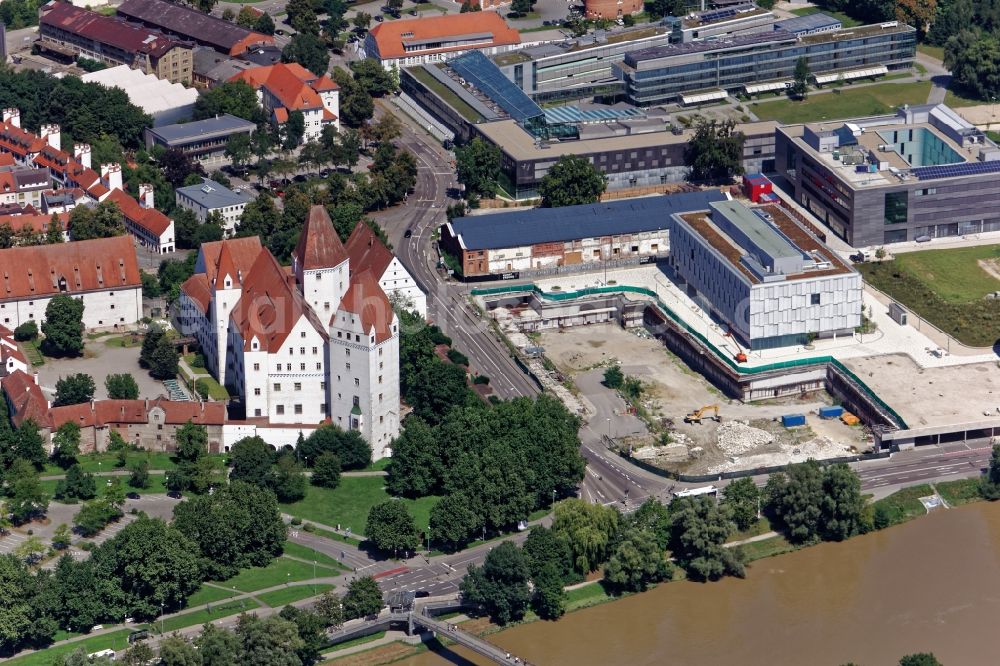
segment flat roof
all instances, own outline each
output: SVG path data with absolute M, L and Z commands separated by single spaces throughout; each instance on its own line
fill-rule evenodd
M 720 212 L 744 234 L 758 248 L 769 256 L 776 258 L 796 258 L 801 256 L 801 251 L 793 246 L 790 242 L 751 209 L 741 202 L 733 201 L 724 201 L 712 203 L 712 208 Z
M 527 210 L 457 218 L 450 223 L 455 235 L 461 237 L 464 248 L 474 250 L 497 249 L 641 232 L 665 229 L 669 226 L 671 214 L 706 209 L 713 203 L 727 199 L 719 190 L 705 190 L 556 208 L 538 208 Z
M 838 19 L 821 12 L 796 17 L 775 22 L 775 28 L 782 29 L 794 33 L 825 29 L 834 29 L 842 26 L 842 22 Z
M 759 16 L 771 13 L 770 10 L 764 9 L 749 4 L 721 10 L 717 9 L 697 13 L 691 18 L 683 18 L 683 27 L 687 29 L 702 27 Z
M 494 122 L 477 124 L 475 128 L 513 159 L 518 160 L 550 159 L 554 162 L 563 154 L 585 155 L 615 150 L 642 149 L 674 144 L 687 144 L 694 137 L 694 130 L 686 129 L 677 135 L 667 131 L 638 133 L 627 135 L 565 141 L 551 141 L 547 144 L 536 144 L 535 138 L 518 125 L 515 121 L 508 119 Z M 778 125 L 774 120 L 736 125 L 736 130 L 742 132 L 747 136 L 773 135 Z
M 732 36 L 724 39 L 695 41 L 654 47 L 639 50 L 626 54 L 625 63 L 630 66 L 634 66 L 639 63 L 655 59 L 748 46 L 773 42 L 790 41 L 796 41 L 796 36 L 784 30 L 773 30 L 775 31 Z
M 148 131 L 167 143 L 177 143 L 220 135 L 225 135 L 240 131 L 252 131 L 256 128 L 256 124 L 229 114 L 222 115 L 212 118 L 184 123 L 151 128 Z
M 205 177 L 202 184 L 178 188 L 176 191 L 193 200 L 204 208 L 213 209 L 242 204 L 249 202 L 251 198 L 243 193 L 237 193 L 218 183 Z
M 841 274 L 851 274 L 856 272 L 838 254 L 832 251 L 802 226 L 781 206 L 773 204 L 746 209 L 750 211 L 759 209 L 769 215 L 774 226 L 781 234 L 770 232 L 776 238 L 786 237 L 781 240 L 787 245 L 789 241 L 795 249 L 811 254 L 830 264 L 829 268 L 809 270 L 798 273 L 784 274 L 785 281 L 805 279 Z M 746 251 L 716 225 L 705 211 L 678 214 L 677 217 L 685 223 L 719 253 L 752 284 L 758 284 L 762 282 L 741 260 Z M 768 224 L 750 212 L 762 225 Z M 736 202 L 728 202 L 744 207 Z M 764 238 L 760 242 L 769 242 Z

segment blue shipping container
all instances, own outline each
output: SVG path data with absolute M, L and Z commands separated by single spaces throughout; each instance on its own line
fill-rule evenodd
M 825 406 L 819 408 L 818 413 L 821 419 L 833 419 L 838 418 L 842 415 L 844 410 L 842 406 Z
M 805 416 L 801 414 L 794 414 L 790 415 L 785 415 L 781 417 L 783 426 L 786 427 L 804 426 L 806 422 Z

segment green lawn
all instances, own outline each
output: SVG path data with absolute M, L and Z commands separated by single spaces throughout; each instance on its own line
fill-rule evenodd
M 746 561 L 750 562 L 792 551 L 796 548 L 786 540 L 784 536 L 777 536 L 765 540 L 754 542 L 740 546 L 746 557 Z
M 925 508 L 918 498 L 933 495 L 934 492 L 930 485 L 923 484 L 913 487 L 905 488 L 889 496 L 874 503 L 874 507 L 882 507 L 887 510 L 891 525 L 899 524 L 926 513 Z
M 304 530 L 322 537 L 356 546 L 360 545 L 363 539 L 348 537 L 338 533 L 325 530 L 316 527 L 312 525 L 310 530 Z M 293 529 L 297 529 L 297 527 L 293 527 Z
M 606 591 L 603 585 L 598 581 L 566 592 L 566 610 L 570 611 L 598 604 L 613 598 Z
M 730 542 L 743 540 L 764 534 L 773 530 L 768 518 L 764 517 L 755 522 L 750 528 L 744 531 L 732 534 L 728 540 Z
M 965 97 L 951 90 L 947 90 L 944 103 L 948 106 L 954 108 L 984 105 L 991 102 Z
M 996 270 L 1000 270 L 1000 244 L 947 250 L 932 250 L 901 254 L 889 262 L 860 264 L 858 267 L 866 281 L 966 344 L 974 346 L 988 346 L 993 344 L 1000 335 L 1000 301 L 983 299 L 987 293 L 1000 290 L 1000 281 L 988 274 L 978 262 L 989 262 Z
M 332 490 L 309 485 L 305 499 L 294 503 L 281 505 L 282 510 L 305 521 L 315 521 L 328 526 L 345 528 L 350 527 L 353 533 L 360 535 L 364 533 L 368 513 L 371 507 L 390 498 L 383 486 L 385 482 L 384 477 L 342 477 L 340 485 Z M 430 511 L 439 498 L 435 497 L 428 497 L 417 500 L 399 499 L 405 503 L 419 530 L 425 529 L 428 524 Z
M 775 120 L 789 124 L 886 114 L 902 104 L 925 104 L 931 88 L 931 82 L 915 82 L 911 83 L 886 83 L 861 87 L 851 87 L 835 88 L 833 92 L 823 93 L 811 92 L 807 99 L 800 101 L 785 99 L 752 103 L 752 111 L 762 120 Z
M 917 51 L 939 60 L 943 61 L 944 55 L 944 48 L 927 44 L 917 44 Z
M 364 471 L 386 471 L 392 459 L 390 458 L 383 458 L 374 462 L 370 466 L 366 467 Z
M 143 338 L 143 336 L 139 335 L 126 334 L 126 335 L 108 338 L 103 341 L 106 346 L 122 348 L 128 348 L 141 346 Z
M 211 612 L 205 608 L 164 619 L 163 623 L 157 620 L 149 623 L 145 628 L 154 633 L 161 633 L 161 625 L 163 633 L 169 633 L 183 628 L 200 625 L 219 618 L 237 614 L 247 610 L 259 608 L 260 604 L 249 597 L 212 605 Z
M 219 384 L 217 380 L 210 376 L 206 375 L 197 377 L 196 384 L 199 388 L 199 392 L 203 394 L 207 392 L 209 399 L 218 401 L 228 400 L 230 396 L 227 390 Z
M 384 637 L 386 633 L 385 630 L 372 634 L 336 644 L 328 652 L 339 651 L 351 647 L 376 641 Z M 325 666 L 327 664 L 334 663 L 334 661 L 330 661 L 328 662 L 322 662 L 321 666 Z
M 259 598 L 263 603 L 275 608 L 279 608 L 296 601 L 323 593 L 335 586 L 328 584 L 302 585 L 290 586 L 282 590 L 278 590 L 260 595 Z
M 170 470 L 176 467 L 171 454 L 163 452 L 133 451 L 127 454 L 126 467 L 117 467 L 117 453 L 100 453 L 80 455 L 77 459 L 83 470 L 91 473 L 124 470 L 130 465 L 144 459 L 148 462 L 150 470 Z M 49 462 L 41 473 L 43 476 L 64 474 L 65 470 Z
M 935 483 L 935 487 L 942 498 L 951 506 L 955 506 L 982 500 L 979 490 L 979 478 L 972 478 L 953 481 Z
M 799 8 L 790 11 L 797 16 L 805 16 L 817 13 L 823 13 L 841 21 L 843 28 L 848 28 L 862 25 L 863 23 L 850 17 L 842 12 L 834 11 L 819 7 Z
M 188 600 L 188 608 L 192 608 L 232 597 L 236 594 L 230 589 L 221 589 L 203 584 Z
M 121 630 L 99 636 L 58 646 L 54 646 L 22 657 L 9 660 L 4 662 L 5 666 L 51 666 L 57 657 L 69 654 L 82 647 L 87 654 L 107 649 L 123 650 L 127 645 L 127 638 L 132 630 Z
M 310 562 L 315 561 L 320 565 L 347 570 L 345 566 L 340 563 L 334 558 L 302 545 L 287 540 L 284 546 L 284 554 L 306 560 Z
M 190 353 L 183 355 L 183 359 L 191 369 L 194 374 L 201 375 L 205 375 L 209 374 L 207 369 L 203 368 L 195 367 L 193 364 L 196 354 L 194 353 Z
M 225 581 L 212 581 L 218 584 L 235 588 L 242 592 L 250 592 L 291 582 L 313 579 L 314 566 L 284 557 L 279 557 L 266 567 L 257 567 L 244 570 L 235 576 Z M 337 576 L 342 572 L 338 569 L 319 565 L 315 567 L 316 577 Z
M 39 344 L 40 340 L 36 338 L 35 340 L 22 343 L 22 346 L 28 360 L 34 367 L 44 365 L 45 361 L 44 355 L 40 352 Z

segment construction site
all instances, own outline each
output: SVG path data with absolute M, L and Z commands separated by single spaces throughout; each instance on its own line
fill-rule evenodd
M 624 329 L 615 322 L 546 330 L 531 336 L 555 371 L 567 379 L 592 418 L 608 422 L 609 433 L 616 445 L 653 465 L 686 474 L 706 474 L 800 462 L 810 458 L 821 459 L 857 454 L 871 449 L 871 433 L 848 413 L 842 414 L 829 393 L 821 389 L 753 403 L 729 399 L 700 373 L 695 372 L 643 328 Z M 613 366 L 619 367 L 627 383 L 626 390 L 613 390 L 603 384 L 604 371 Z M 617 426 L 625 432 L 615 432 L 610 410 L 638 416 L 643 425 L 634 427 Z

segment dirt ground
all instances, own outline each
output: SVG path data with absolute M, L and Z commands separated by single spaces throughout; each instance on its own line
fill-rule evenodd
M 709 473 L 846 455 L 868 448 L 861 429 L 845 426 L 838 420 L 822 420 L 815 414 L 819 406 L 832 404 L 832 397 L 823 391 L 781 400 L 749 404 L 731 400 L 644 331 L 626 331 L 613 324 L 550 331 L 542 334 L 539 343 L 545 350 L 545 356 L 570 378 L 618 362 L 625 375 L 639 378 L 644 386 L 644 406 L 671 436 L 671 445 L 653 447 L 637 452 L 654 464 L 689 473 Z M 739 421 L 770 434 L 771 440 L 734 453 L 719 446 L 719 426 L 734 421 Z M 705 417 L 701 424 L 684 423 L 685 415 L 705 405 L 719 405 L 721 424 Z M 807 426 L 788 430 L 780 425 L 780 415 L 806 414 Z M 629 442 L 635 446 L 652 443 L 659 438 L 650 436 Z

